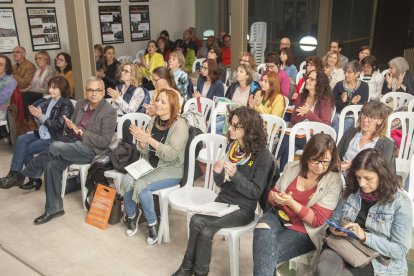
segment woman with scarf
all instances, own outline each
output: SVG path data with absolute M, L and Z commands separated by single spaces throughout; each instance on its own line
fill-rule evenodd
M 204 215 L 194 215 L 191 219 L 189 228 L 190 233 L 186 252 L 180 268 L 172 275 L 176 276 L 197 275 L 208 275 L 211 257 L 213 236 L 222 228 L 242 226 L 250 223 L 253 219 L 258 200 L 262 194 L 267 182 L 267 178 L 272 166 L 272 157 L 266 146 L 266 135 L 261 117 L 255 110 L 245 107 L 241 107 L 232 111 L 229 116 L 230 128 L 228 135 L 229 143 L 226 155 L 223 160 L 217 161 L 214 167 L 214 181 L 221 189 L 215 201 L 230 204 L 239 205 L 240 209 L 222 217 L 216 217 Z

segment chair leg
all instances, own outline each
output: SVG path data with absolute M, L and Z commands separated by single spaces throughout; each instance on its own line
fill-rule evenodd
M 158 236 L 159 234 L 158 244 L 161 244 L 162 240 L 164 236 L 164 231 L 169 231 L 169 227 L 168 208 L 169 203 L 168 199 L 168 196 L 166 196 L 166 197 L 163 201 L 163 206 L 161 210 L 161 220 L 160 222 Z M 168 236 L 169 238 L 169 234 L 168 232 Z
M 165 198 L 168 196 L 162 192 L 160 192 L 159 195 L 159 201 L 160 213 L 161 218 L 164 218 L 167 222 L 168 220 L 168 203 L 167 206 L 166 211 L 164 211 L 164 206 Z M 167 223 L 164 224 L 163 238 L 166 243 L 170 242 L 169 231 L 169 224 Z
M 239 274 L 239 258 L 240 244 L 240 240 L 239 236 L 235 236 L 231 235 L 229 237 L 229 248 L 230 264 L 230 268 L 231 276 L 238 276 Z
M 68 167 L 63 171 L 62 176 L 62 184 L 61 197 L 64 198 L 65 194 L 65 190 L 67 181 L 68 171 Z
M 88 170 L 90 166 L 86 166 L 82 165 L 79 172 L 80 174 L 81 189 L 82 197 L 82 203 L 84 211 L 88 211 L 86 207 L 85 202 L 87 194 L 87 190 L 85 186 L 86 181 L 88 172 Z

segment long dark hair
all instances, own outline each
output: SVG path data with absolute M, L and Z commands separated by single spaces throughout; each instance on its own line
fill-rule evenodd
M 182 52 L 185 57 L 187 53 L 187 45 L 182 39 L 178 39 L 174 42 L 173 46 L 173 50 L 176 51 L 176 48 L 180 48 L 183 49 L 183 52 Z
M 231 124 L 232 119 L 236 114 L 239 119 L 239 124 L 241 124 L 244 129 L 244 135 L 243 139 L 245 150 L 247 154 L 251 153 L 253 157 L 264 148 L 266 148 L 267 144 L 267 135 L 263 120 L 261 116 L 253 109 L 249 108 L 245 106 L 242 106 L 231 111 L 229 117 L 229 123 Z M 228 132 L 227 136 L 230 141 L 230 133 Z
M 70 96 L 71 93 L 69 84 L 65 77 L 61 76 L 53 76 L 48 82 L 48 87 L 58 88 L 60 91 L 61 97 L 62 97 L 66 98 Z
M 163 66 L 159 66 L 161 67 L 158 67 L 153 70 L 153 74 L 154 74 L 161 78 L 166 80 L 170 87 L 178 91 L 178 89 L 175 82 L 174 77 L 170 71 L 169 70 L 169 69 Z
M 384 204 L 392 201 L 399 188 L 399 185 L 395 173 L 390 169 L 390 165 L 383 155 L 376 149 L 366 149 L 360 152 L 353 160 L 346 179 L 346 186 L 343 193 L 343 196 L 345 199 L 349 197 L 351 193 L 356 193 L 359 189 L 359 183 L 356 176 L 356 172 L 360 170 L 366 170 L 371 172 L 375 172 L 378 176 L 379 180 L 379 185 L 376 191 L 378 192 L 379 199 L 378 202 Z
M 315 97 L 315 101 L 317 106 L 319 102 L 322 98 L 330 101 L 332 108 L 334 105 L 334 101 L 332 91 L 329 83 L 329 79 L 325 73 L 324 72 L 312 70 L 306 75 L 306 79 L 312 72 L 316 72 L 316 78 Z M 306 88 L 306 84 L 303 90 L 303 92 L 299 95 L 300 96 L 303 103 L 305 101 L 309 94 L 309 92 Z
M 215 60 L 214 60 L 207 59 L 202 62 L 204 63 L 202 64 L 207 63 L 208 69 L 208 76 L 210 77 L 211 81 L 211 83 L 213 83 L 220 78 L 219 77 L 218 65 Z M 203 78 L 207 79 L 206 77 Z
M 62 52 L 56 55 L 56 58 L 60 57 L 58 56 L 63 56 L 67 64 L 63 71 L 63 74 L 65 74 L 70 71 L 72 70 L 72 65 L 71 56 L 68 54 L 64 52 Z M 56 59 L 55 60 L 55 68 L 57 72 L 62 73 L 59 67 L 57 66 Z
M 12 69 L 12 64 L 10 59 L 6 55 L 0 54 L 0 58 L 4 58 L 5 60 L 5 74 L 7 75 L 11 75 L 13 74 Z

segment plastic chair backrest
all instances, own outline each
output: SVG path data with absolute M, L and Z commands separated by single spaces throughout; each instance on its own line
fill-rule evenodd
M 213 110 L 211 115 L 210 118 L 210 125 L 211 133 L 216 134 L 216 129 L 217 123 L 216 125 L 217 116 L 221 115 L 225 115 L 227 111 L 227 105 L 231 104 L 235 104 L 233 103 L 231 103 L 219 102 Z
M 260 76 L 266 71 L 266 64 L 264 63 L 262 63 L 257 66 L 257 71 Z
M 73 99 L 70 99 L 71 102 L 74 108 L 76 107 L 76 105 L 77 101 Z
M 386 69 L 381 72 L 381 73 L 384 78 L 385 76 L 389 71 L 389 69 Z
M 206 166 L 204 188 L 214 190 L 215 188 L 214 182 L 213 173 L 214 164 L 220 159 L 224 156 L 226 150 L 227 144 L 227 138 L 223 136 L 216 134 L 206 133 L 197 135 L 192 141 L 190 145 L 189 152 L 189 167 L 187 180 L 185 186 L 182 188 L 192 187 L 194 182 L 194 167 L 196 156 L 195 157 L 196 147 L 199 142 L 203 142 L 206 152 L 205 160 Z
M 342 109 L 342 110 L 340 114 L 339 115 L 339 125 L 337 139 L 337 144 L 338 144 L 344 133 L 344 124 L 345 118 L 347 114 L 352 113 L 354 117 L 354 126 L 356 126 L 359 116 L 359 112 L 361 111 L 362 107 L 362 105 L 349 105 Z
M 130 120 L 132 125 L 133 124 L 134 124 L 139 127 L 143 127 L 146 128 L 151 118 L 151 117 L 146 114 L 142 113 L 129 113 L 124 115 L 118 120 L 117 125 L 117 137 L 118 139 L 122 139 L 123 137 L 122 133 L 123 125 L 126 120 Z M 135 143 L 135 139 L 133 139 L 134 144 Z
M 145 55 L 145 50 L 139 50 L 138 52 L 137 50 L 136 57 L 135 58 L 139 60 L 140 60 L 141 57 Z
M 279 149 L 285 133 L 286 127 L 286 122 L 281 118 L 277 116 L 268 114 L 261 114 L 262 117 L 264 121 L 266 130 L 267 130 L 267 145 L 270 152 L 273 152 L 273 149 L 276 136 L 278 140 L 275 157 L 276 156 L 277 156 Z
M 408 107 L 407 111 L 412 112 L 414 108 L 414 99 L 411 99 L 408 104 Z
M 336 141 L 336 135 L 337 137 L 335 130 L 330 126 L 326 124 L 317 122 L 301 122 L 296 124 L 291 128 L 289 136 L 289 151 L 288 162 L 292 161 L 294 160 L 295 148 L 295 144 L 296 134 L 300 134 L 300 130 L 302 133 L 306 135 L 306 141 L 310 141 L 309 140 L 313 134 L 314 135 L 318 133 L 323 133 L 331 136 L 334 141 Z
M 303 70 L 299 70 L 296 76 L 296 79 L 295 82 L 297 86 L 300 80 L 304 75 L 305 71 Z
M 388 104 L 391 100 L 392 98 L 393 105 L 393 109 L 394 111 L 404 106 L 408 106 L 410 100 L 414 99 L 414 96 L 408 93 L 404 92 L 390 92 L 386 94 L 381 98 L 381 102 Z
M 133 60 L 133 57 L 129 56 L 121 56 L 116 59 L 121 63 L 133 62 L 134 58 Z
M 283 119 L 286 113 L 286 111 L 289 105 L 289 101 L 288 97 L 284 96 L 285 102 L 284 111 L 282 115 L 282 117 Z
M 299 70 L 297 71 L 301 71 L 305 72 L 306 68 L 305 69 L 306 61 L 306 60 L 302 62 L 301 63 L 299 67 Z
M 255 41 L 261 42 L 264 44 L 266 44 L 267 34 L 267 23 L 265 22 L 254 22 L 251 26 L 250 33 L 250 37 L 249 41 L 252 42 L 257 42 Z
M 207 118 L 209 114 L 214 108 L 214 101 L 208 98 L 204 97 L 199 97 L 201 105 L 201 113 L 206 120 L 207 122 Z M 184 113 L 191 109 L 192 110 L 198 112 L 197 98 L 190 98 L 185 104 L 183 109 L 183 113 Z
M 201 69 L 202 64 L 206 58 L 200 58 L 196 59 L 193 63 L 192 67 L 192 71 L 193 73 Z
M 399 119 L 401 123 L 401 131 L 402 133 L 400 146 L 398 154 L 398 158 L 406 160 L 410 160 L 413 155 L 414 151 L 414 141 L 413 137 L 414 133 L 414 112 L 393 112 L 388 118 L 387 133 L 387 137 L 391 139 L 391 133 L 392 125 L 393 121 Z

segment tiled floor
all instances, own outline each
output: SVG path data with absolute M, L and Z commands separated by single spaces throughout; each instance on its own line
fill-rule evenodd
M 125 232 L 125 226 L 120 223 L 109 227 L 104 231 L 84 223 L 84 219 L 86 215 L 82 208 L 80 191 L 65 196 L 65 215 L 53 220 L 45 225 L 35 226 L 32 221 L 44 212 L 44 187 L 39 191 L 24 191 L 17 188 L 6 190 L 0 190 L 0 275 L 8 276 L 33 275 L 136 275 L 158 275 L 162 276 L 171 275 L 180 265 L 185 248 L 187 237 L 185 223 L 185 214 L 178 212 L 171 212 L 170 219 L 171 243 L 154 246 L 147 246 L 146 241 L 146 227 L 144 223 L 139 226 L 139 231 L 135 237 L 126 237 Z M 221 236 L 216 236 L 214 240 L 212 261 L 210 267 L 211 275 L 223 276 L 230 275 L 228 248 L 228 242 L 223 240 Z M 252 235 L 242 237 L 240 252 L 240 275 L 252 275 Z M 4 141 L 0 141 L 0 177 L 8 173 L 12 152 L 11 148 Z M 288 266 L 284 265 L 280 270 L 283 275 L 295 276 L 294 271 L 288 271 Z M 414 275 L 414 266 L 410 264 L 410 275 Z

